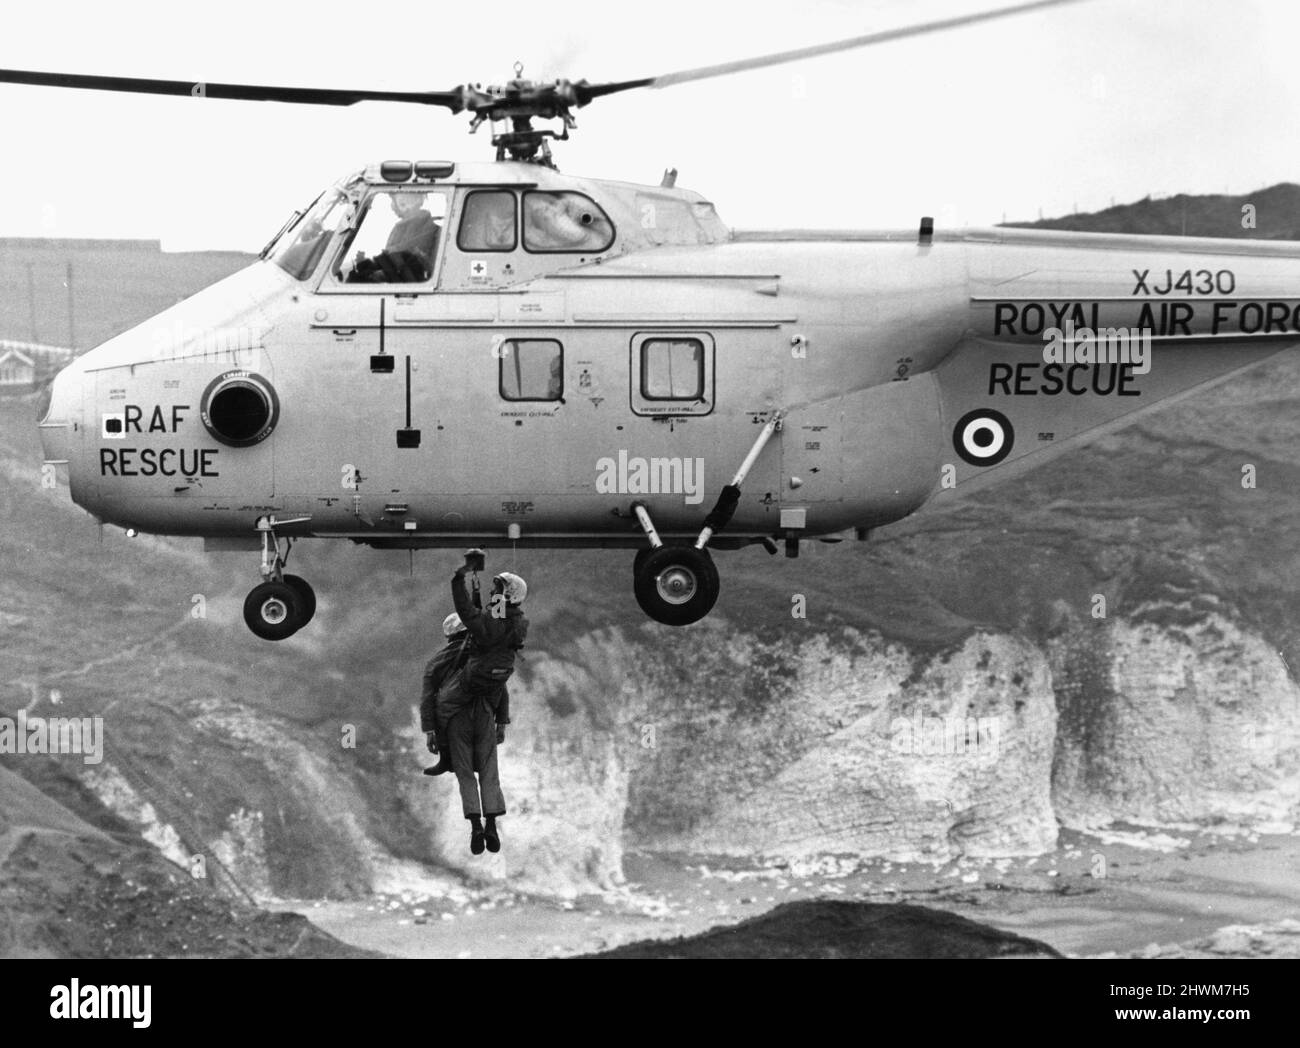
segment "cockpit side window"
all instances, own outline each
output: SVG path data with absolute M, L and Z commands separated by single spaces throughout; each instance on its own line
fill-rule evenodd
M 337 190 L 329 190 L 319 198 L 298 223 L 288 229 L 277 239 L 269 255 L 270 259 L 296 279 L 305 280 L 314 273 L 321 258 L 336 231 L 344 226 L 350 214 L 350 206 L 346 196 Z
M 508 191 L 488 190 L 471 192 L 465 197 L 457 241 L 458 248 L 464 252 L 512 252 L 517 247 L 517 210 L 515 193 Z
M 547 192 L 533 191 L 524 194 L 523 233 L 525 250 L 530 252 L 561 253 L 577 252 L 597 253 L 607 250 L 615 240 L 613 224 L 603 210 L 587 196 L 573 192 Z
M 446 197 L 441 193 L 416 188 L 383 190 L 371 195 L 364 206 L 364 212 L 351 239 L 341 251 L 335 264 L 334 275 L 341 282 L 351 284 L 422 284 L 432 280 L 446 211 Z

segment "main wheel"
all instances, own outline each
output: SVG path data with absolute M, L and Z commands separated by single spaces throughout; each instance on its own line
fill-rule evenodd
M 301 614 L 301 620 L 299 628 L 308 624 L 314 616 L 317 604 L 316 597 L 313 589 L 305 579 L 299 576 L 291 574 L 283 574 L 283 581 L 291 587 L 298 597 Z
M 638 604 L 652 619 L 665 624 L 679 626 L 689 625 L 705 617 L 715 604 L 720 590 L 720 578 L 708 552 L 685 546 L 681 547 L 664 547 L 653 551 L 645 558 L 635 576 L 634 591 Z
M 279 641 L 291 636 L 303 624 L 302 611 L 299 596 L 294 587 L 284 582 L 269 581 L 256 586 L 247 596 L 244 606 L 244 617 L 247 625 L 258 636 L 266 640 Z
M 656 552 L 656 548 L 646 547 L 638 550 L 635 556 L 633 566 L 634 577 L 641 573 L 648 558 Z M 704 557 L 707 567 L 707 571 L 712 581 L 715 592 L 720 588 L 720 579 L 714 563 L 708 552 L 704 550 Z

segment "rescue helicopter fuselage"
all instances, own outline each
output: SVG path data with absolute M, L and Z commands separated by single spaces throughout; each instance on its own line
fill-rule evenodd
M 854 536 L 1043 462 L 1170 399 L 1231 375 L 1300 340 L 1300 245 L 997 230 L 905 233 L 732 233 L 702 196 L 670 185 L 644 186 L 572 177 L 533 163 L 388 162 L 340 181 L 286 227 L 251 266 L 78 358 L 56 377 L 41 431 L 48 460 L 67 464 L 73 500 L 101 520 L 139 531 L 205 537 L 210 549 L 264 548 L 263 575 L 279 581 L 280 539 L 339 536 L 385 549 L 499 544 L 656 549 L 653 578 L 637 579 L 640 604 L 662 622 L 694 622 L 714 604 L 718 580 L 706 550 L 783 542 L 793 556 L 801 539 Z M 1142 333 L 1130 353 L 1076 350 L 1080 333 Z M 249 619 L 262 636 L 293 630 L 291 606 L 280 623 Z M 1050 353 L 1053 329 L 1071 334 L 1067 357 Z

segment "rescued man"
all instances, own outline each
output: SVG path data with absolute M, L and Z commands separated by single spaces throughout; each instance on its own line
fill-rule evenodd
M 453 604 L 470 638 L 469 656 L 463 667 L 448 676 L 437 694 L 435 709 L 436 736 L 447 740 L 438 765 L 427 772 L 436 775 L 451 769 L 457 776 L 465 816 L 471 823 L 471 853 L 480 855 L 485 848 L 496 853 L 501 847 L 495 819 L 506 812 L 497 763 L 497 746 L 505 741 L 505 725 L 509 723 L 509 700 L 506 682 L 513 671 L 517 651 L 524 646 L 528 625 L 521 608 L 528 590 L 523 578 L 508 572 L 495 575 L 487 612 L 466 591 L 465 574 L 481 566 L 482 552 L 472 551 L 452 578 Z
M 428 751 L 442 755 L 440 765 L 444 763 L 448 748 L 445 736 L 439 737 L 436 715 L 436 702 L 439 691 L 449 676 L 463 666 L 469 655 L 469 634 L 459 616 L 453 612 L 444 619 L 442 627 L 446 643 L 427 663 L 424 672 L 421 699 L 419 709 L 421 729 L 426 735 Z M 424 775 L 438 775 L 449 769 L 449 762 L 446 767 L 433 766 L 425 769 Z

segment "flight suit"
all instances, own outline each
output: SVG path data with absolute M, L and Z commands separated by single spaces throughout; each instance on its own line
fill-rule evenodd
M 500 782 L 497 754 L 496 719 L 484 696 L 476 694 L 467 704 L 454 712 L 446 724 L 445 732 L 449 749 L 449 759 L 457 779 L 462 801 L 463 813 L 467 819 L 476 815 L 497 816 L 506 814 L 506 805 Z
M 469 634 L 457 634 L 428 661 L 424 672 L 421 699 L 419 707 L 421 730 L 426 733 L 439 731 L 436 716 L 436 702 L 439 692 L 449 676 L 464 665 L 469 653 Z M 440 734 L 438 740 L 439 753 L 445 753 L 446 739 Z

